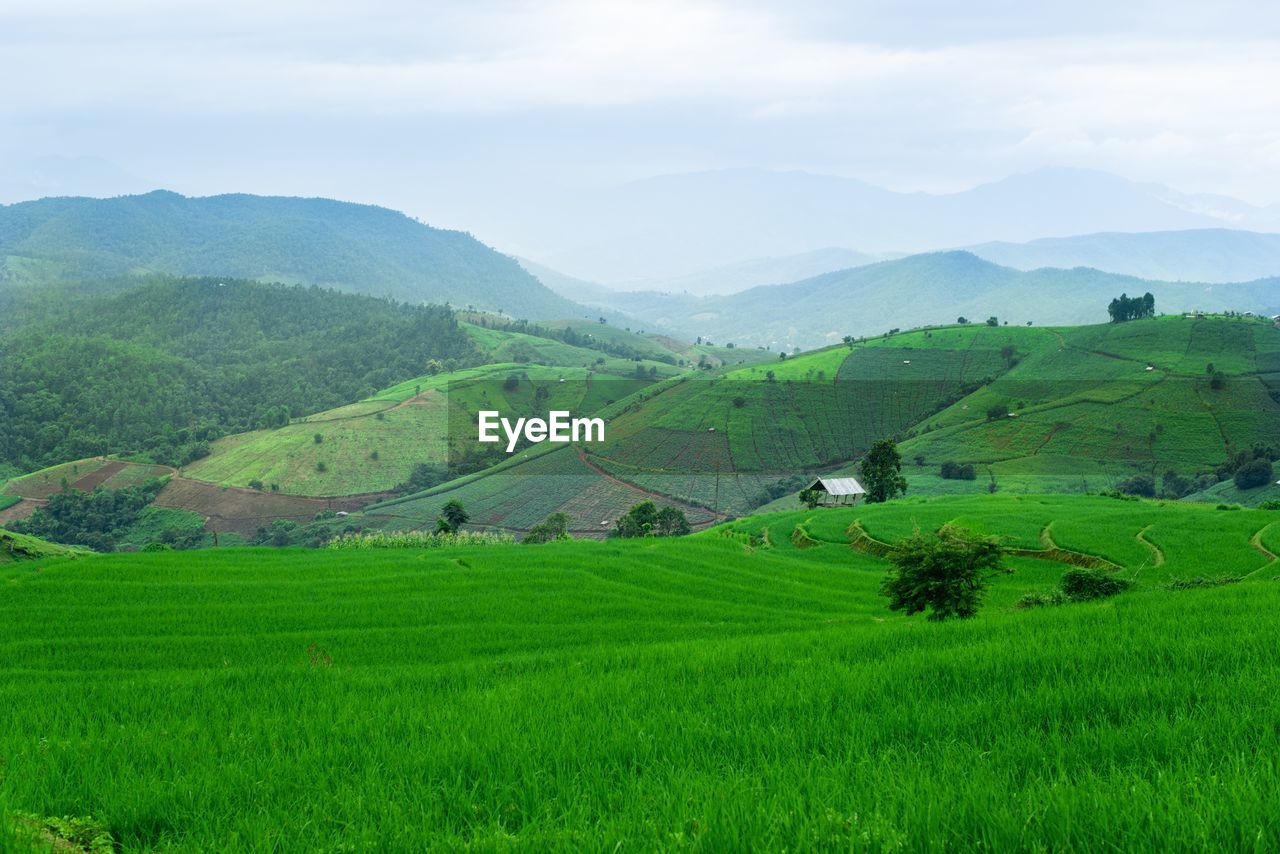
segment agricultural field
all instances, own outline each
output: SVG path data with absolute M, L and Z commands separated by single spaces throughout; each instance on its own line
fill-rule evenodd
M 1271 850 L 1280 846 L 1274 700 L 1280 690 L 1273 624 L 1280 601 L 1280 513 L 1092 497 L 948 497 L 749 517 L 683 539 L 355 551 L 236 549 L 37 560 L 0 566 L 0 768 L 0 841 L 86 827 L 122 851 L 524 848 L 551 849 L 789 849 Z M 888 612 L 878 591 L 887 564 L 857 542 L 888 542 L 949 521 L 1001 537 L 1016 548 L 977 619 L 937 624 Z M 1074 551 L 1110 561 L 1134 586 L 1109 600 L 1027 609 L 1014 607 L 1022 595 L 1053 589 Z M 1243 579 L 1217 587 L 1174 583 L 1227 575 Z M 1046 530 L 1059 560 L 1041 554 Z
M 718 518 L 703 508 L 683 504 L 610 477 L 592 465 L 573 447 L 544 446 L 542 450 L 532 451 L 479 476 L 466 477 L 413 496 L 368 506 L 363 514 L 352 517 L 352 521 L 373 527 L 431 529 L 445 502 L 460 500 L 477 526 L 524 532 L 557 511 L 570 515 L 570 529 L 575 535 L 601 537 L 632 505 L 648 500 L 682 509 L 693 526 L 704 527 Z
M 475 445 L 476 413 L 482 409 L 495 409 L 511 415 L 543 414 L 553 408 L 588 414 L 648 385 L 650 381 L 588 369 L 509 363 L 415 378 L 381 391 L 365 401 L 295 421 L 287 426 L 231 436 L 213 443 L 212 454 L 184 468 L 183 476 L 224 486 L 249 487 L 256 482 L 265 490 L 303 496 L 330 497 L 383 494 L 408 479 L 416 464 L 457 465 L 479 450 Z M 506 380 L 515 377 L 514 387 L 507 388 Z
M 558 481 L 554 497 L 566 500 L 575 488 L 615 500 L 620 484 L 711 512 L 736 516 L 771 503 L 780 486 L 817 472 L 856 473 L 855 461 L 875 439 L 898 438 L 912 494 L 927 495 L 999 491 L 1025 494 L 1102 492 L 1139 473 L 1159 477 L 1170 470 L 1190 478 L 1210 472 L 1232 452 L 1259 444 L 1280 446 L 1280 408 L 1259 374 L 1280 356 L 1280 330 L 1241 319 L 1176 317 L 1105 326 L 1062 328 L 954 326 L 894 334 L 764 363 L 670 379 L 610 410 L 607 443 L 580 447 L 587 465 L 615 481 L 604 487 L 586 476 Z M 481 488 L 470 478 L 451 498 L 478 497 L 477 523 L 510 528 L 512 515 L 497 511 L 480 492 L 522 494 L 519 463 L 492 470 L 498 481 Z M 571 503 L 579 531 L 591 530 L 593 519 L 614 518 L 612 511 L 584 494 Z M 974 465 L 973 481 L 943 480 L 938 469 L 944 460 Z M 1266 490 L 1252 490 L 1240 503 L 1257 504 Z M 1206 366 L 1222 373 L 1221 387 L 1215 387 Z

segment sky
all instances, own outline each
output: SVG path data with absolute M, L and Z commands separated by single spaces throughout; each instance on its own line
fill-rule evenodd
M 185 3 L 174 0 L 0 0 L 0 201 L 57 193 L 111 194 L 162 187 L 197 196 L 232 191 L 333 197 L 393 206 L 436 224 L 486 234 L 517 228 L 501 212 L 530 200 L 662 174 L 736 167 L 794 169 L 852 177 L 895 189 L 947 192 L 1044 166 L 1085 167 L 1194 192 L 1222 193 L 1262 205 L 1280 202 L 1280 5 L 1263 2 L 955 2 L 951 0 L 735 0 L 578 0 L 437 2 L 286 0 Z

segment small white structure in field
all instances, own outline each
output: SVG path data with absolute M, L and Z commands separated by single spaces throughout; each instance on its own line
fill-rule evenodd
M 820 502 L 825 506 L 851 504 L 855 504 L 860 496 L 865 494 L 865 490 L 859 482 L 853 477 L 837 477 L 833 478 L 819 478 L 808 489 L 825 495 L 826 499 Z

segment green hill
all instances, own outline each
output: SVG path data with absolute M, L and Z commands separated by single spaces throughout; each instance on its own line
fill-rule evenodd
M 552 409 L 566 409 L 577 415 L 587 415 L 651 383 L 653 379 L 628 373 L 636 368 L 673 373 L 671 366 L 610 359 L 596 366 L 598 354 L 550 341 L 553 356 L 584 363 L 580 368 L 530 364 L 497 364 L 406 380 L 357 403 L 302 418 L 284 426 L 225 437 L 212 444 L 210 454 L 182 469 L 184 477 L 226 486 L 257 487 L 289 494 L 313 496 L 343 496 L 385 492 L 409 480 L 417 465 L 436 466 L 442 481 L 507 457 L 501 448 L 475 446 L 476 414 L 480 409 L 495 409 L 510 417 L 541 415 Z
M 1278 551 L 1276 514 L 1085 497 L 985 496 L 756 517 L 691 538 L 348 552 L 288 549 L 118 555 L 0 570 L 0 648 L 21 659 L 21 675 L 0 681 L 0 755 L 10 757 L 0 812 L 0 840 L 11 839 L 37 816 L 88 816 L 122 850 L 218 850 L 228 847 L 322 849 L 490 849 L 1051 850 L 1123 849 L 1272 850 L 1280 846 L 1274 811 L 1280 771 L 1265 747 L 1275 735 L 1277 567 L 1256 545 Z M 1035 552 L 1046 529 L 1057 543 L 1116 562 L 1135 587 L 1110 599 L 1031 609 L 1013 607 L 1022 596 L 1055 588 L 1069 564 L 1033 554 L 1009 556 L 976 619 L 940 624 L 889 612 L 879 591 L 887 564 L 846 532 L 854 521 L 881 542 L 953 519 Z
M 22 561 L 37 560 L 52 558 L 72 558 L 91 553 L 89 550 L 72 546 L 58 545 L 30 535 L 16 533 L 0 529 L 0 565 L 15 563 Z
M 1020 271 L 985 261 L 968 252 L 955 251 L 912 256 L 830 273 L 793 283 L 758 287 L 732 295 L 699 298 L 678 294 L 633 294 L 611 297 L 607 305 L 691 338 L 701 336 L 776 350 L 811 347 L 838 341 L 845 335 L 878 335 L 889 329 L 949 323 L 962 316 L 979 321 L 993 315 L 1014 325 L 1085 324 L 1106 320 L 1107 303 L 1118 294 L 1153 292 L 1158 310 L 1178 313 L 1195 310 L 1280 314 L 1280 289 L 1275 278 L 1235 284 L 1207 285 L 1203 283 L 1150 281 L 1086 268 Z
M 106 199 L 57 198 L 0 206 L 0 278 L 20 282 L 161 273 L 188 276 L 218 276 L 317 285 L 413 303 L 474 305 L 520 317 L 548 318 L 581 316 L 586 311 L 543 286 L 516 262 L 463 233 L 433 228 L 389 209 L 316 198 L 268 197 L 238 194 L 191 198 L 163 190 L 141 195 Z
M 421 374 L 433 359 L 452 367 L 479 364 L 485 358 L 446 307 L 412 306 L 316 288 L 262 284 L 237 280 L 153 278 L 120 283 L 123 289 L 104 294 L 66 286 L 25 293 L 19 304 L 21 318 L 14 330 L 0 336 L 0 409 L 6 424 L 0 435 L 0 461 L 25 471 L 86 456 L 116 453 L 144 453 L 156 462 L 180 465 L 200 455 L 206 442 L 218 436 L 350 403 L 406 377 Z
M 380 523 L 404 526 L 429 523 L 446 500 L 463 500 L 476 522 L 524 530 L 552 511 L 567 512 L 578 532 L 597 532 L 640 496 L 662 496 L 696 512 L 695 524 L 745 512 L 794 491 L 817 472 L 845 470 L 879 437 L 900 440 L 911 490 L 922 493 L 1004 490 L 1020 492 L 1081 492 L 1106 490 L 1133 476 L 1151 475 L 1158 489 L 1165 474 L 1217 482 L 1219 468 L 1237 453 L 1280 448 L 1280 328 L 1243 318 L 1177 317 L 1091 327 L 1051 328 L 973 325 L 915 331 L 822 350 L 787 360 L 667 381 L 609 411 L 608 442 L 536 456 L 369 511 Z M 969 481 L 941 479 L 941 463 L 972 464 L 980 475 Z M 1205 371 L 1211 362 L 1220 379 Z

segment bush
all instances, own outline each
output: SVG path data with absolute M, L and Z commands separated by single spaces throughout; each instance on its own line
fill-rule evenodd
M 1115 487 L 1118 492 L 1128 495 L 1152 498 L 1156 496 L 1156 489 L 1154 477 L 1147 475 L 1137 475 L 1121 482 Z
M 984 594 L 988 575 L 1002 571 L 1002 549 L 996 539 L 978 536 L 949 525 L 933 536 L 922 535 L 919 531 L 896 547 L 888 557 L 892 567 L 882 585 L 882 592 L 889 600 L 890 610 L 905 611 L 909 615 L 928 611 L 927 620 L 942 621 L 953 617 L 966 618 L 976 616 Z
M 615 525 L 609 536 L 624 538 L 632 538 L 652 536 L 675 536 L 688 534 L 691 528 L 683 511 L 670 505 L 659 509 L 651 500 L 634 505 Z
M 998 404 L 990 407 L 987 410 L 986 416 L 988 420 L 996 420 L 1004 418 L 1008 416 L 1009 412 L 1007 404 Z
M 941 465 L 940 474 L 943 479 L 966 480 L 976 480 L 976 471 L 974 465 L 970 463 L 963 464 L 952 462 L 945 462 Z
M 1071 568 L 1063 574 L 1060 586 L 1062 594 L 1071 601 L 1086 601 L 1109 597 L 1125 590 L 1129 587 L 1129 582 L 1097 569 Z
M 1233 479 L 1236 487 L 1243 490 L 1255 488 L 1269 484 L 1273 477 L 1273 467 L 1270 460 L 1259 458 L 1246 463 L 1237 470 Z
M 1263 502 L 1258 505 L 1258 509 L 1262 510 L 1271 511 L 1280 510 L 1280 500 L 1271 499 Z
M 522 542 L 526 544 L 540 544 L 554 541 L 571 539 L 567 529 L 569 518 L 564 512 L 551 513 L 543 522 L 532 527 L 524 538 Z

